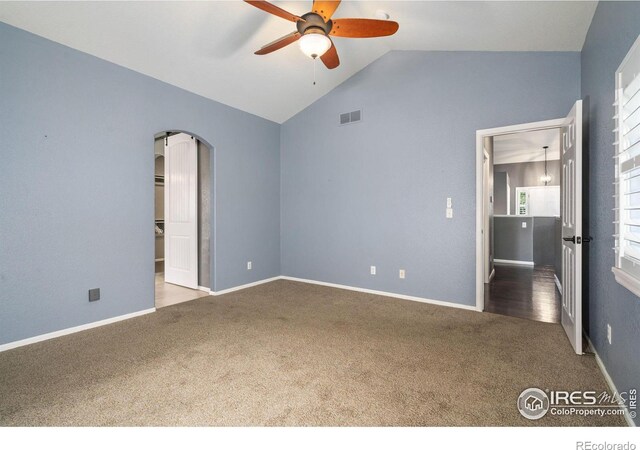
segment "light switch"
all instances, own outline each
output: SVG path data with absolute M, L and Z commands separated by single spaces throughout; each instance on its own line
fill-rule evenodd
M 451 208 L 452 206 L 452 201 L 450 197 L 448 197 L 447 200 L 447 208 Z
M 527 228 L 527 224 L 526 221 L 523 221 L 522 224 L 522 228 Z
M 453 209 L 451 208 L 447 208 L 446 211 L 446 218 L 451 219 L 453 216 Z

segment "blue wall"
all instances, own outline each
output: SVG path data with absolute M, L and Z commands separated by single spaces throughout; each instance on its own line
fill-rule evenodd
M 212 277 L 216 291 L 280 274 L 280 232 L 279 125 L 198 96 L 134 72 L 0 23 L 0 195 L 0 344 L 154 307 L 153 158 L 153 134 L 167 130 L 185 130 L 198 136 L 215 147 L 212 163 L 215 196 Z M 96 286 L 102 289 L 102 300 L 89 304 L 86 291 Z M 253 271 L 246 271 L 246 260 L 253 260 Z
M 616 282 L 610 268 L 614 266 L 613 211 L 614 204 L 613 195 L 614 165 L 613 158 L 613 109 L 615 82 L 615 72 L 640 33 L 640 2 L 600 2 L 598 6 L 586 39 L 582 54 L 582 96 L 589 96 L 590 106 L 590 217 L 590 230 L 595 239 L 590 245 L 590 262 L 589 285 L 590 298 L 589 313 L 589 327 L 590 337 L 618 389 L 624 391 L 633 388 L 640 389 L 640 299 Z M 608 345 L 606 327 L 609 323 L 612 327 L 612 344 Z M 640 423 L 636 417 L 636 425 Z
M 475 131 L 481 129 L 565 117 L 580 94 L 580 53 L 511 53 L 394 51 L 382 57 L 285 123 L 281 129 L 282 237 L 282 271 L 284 275 L 386 291 L 475 306 Z M 363 108 L 362 123 L 338 126 L 338 114 Z M 452 197 L 455 218 L 447 220 L 445 215 L 446 197 Z M 369 275 L 369 265 L 377 265 L 378 275 Z M 397 271 L 406 269 L 406 280 L 400 280 Z

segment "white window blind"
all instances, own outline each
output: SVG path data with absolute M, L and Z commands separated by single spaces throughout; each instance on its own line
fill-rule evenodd
M 638 295 L 640 295 L 640 36 L 634 44 L 616 73 L 616 81 L 614 127 L 615 167 L 615 235 L 616 266 L 614 270 L 617 280 Z

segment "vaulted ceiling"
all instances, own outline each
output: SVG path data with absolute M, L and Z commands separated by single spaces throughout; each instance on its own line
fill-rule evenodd
M 376 18 L 376 12 L 381 9 L 401 25 L 398 33 L 390 37 L 371 39 L 334 39 L 342 64 L 330 72 L 320 62 L 317 66 L 317 85 L 313 85 L 313 63 L 294 44 L 269 55 L 257 56 L 252 53 L 262 46 L 294 30 L 294 24 L 267 14 L 241 1 L 183 2 L 73 2 L 0 2 L 0 21 L 9 24 L 217 101 L 277 122 L 282 123 L 375 60 L 391 50 L 488 51 L 580 51 L 598 2 L 566 1 L 515 2 L 403 1 L 343 1 L 334 16 Z M 312 1 L 274 1 L 278 6 L 298 15 L 310 11 Z

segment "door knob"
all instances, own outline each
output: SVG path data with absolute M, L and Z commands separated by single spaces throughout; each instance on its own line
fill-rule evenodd
M 562 239 L 565 241 L 569 241 L 575 244 L 576 240 L 576 237 L 574 236 L 570 237 L 563 237 Z

